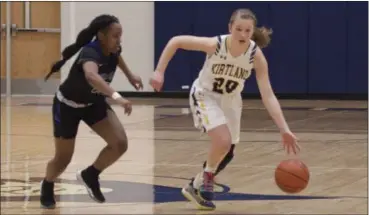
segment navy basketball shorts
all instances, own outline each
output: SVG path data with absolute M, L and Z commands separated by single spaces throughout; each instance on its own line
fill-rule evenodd
M 107 111 L 112 109 L 108 103 L 104 102 L 95 103 L 89 106 L 80 108 L 71 107 L 66 104 L 62 102 L 56 97 L 54 97 L 52 109 L 52 116 L 54 132 L 54 137 L 59 138 L 68 139 L 72 139 L 76 137 L 78 130 L 79 124 L 81 120 L 85 122 L 88 126 L 91 126 L 107 117 Z

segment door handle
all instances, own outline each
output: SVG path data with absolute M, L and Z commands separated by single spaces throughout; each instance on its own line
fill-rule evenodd
M 12 36 L 17 36 L 15 35 L 19 32 L 34 32 L 51 33 L 59 33 L 62 31 L 58 28 L 18 28 L 16 24 L 12 24 L 11 27 L 11 32 Z
M 6 24 L 2 24 L 1 27 L 1 33 L 6 33 L 6 26 L 7 28 Z M 12 24 L 10 28 L 10 33 L 11 31 L 12 36 L 14 36 L 13 33 L 13 28 L 17 27 L 16 26 L 15 24 Z M 5 37 L 5 34 L 3 34 L 3 37 Z

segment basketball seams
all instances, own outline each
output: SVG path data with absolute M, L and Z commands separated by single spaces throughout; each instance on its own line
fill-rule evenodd
M 275 177 L 276 183 L 279 184 L 277 183 L 284 185 L 286 184 L 281 182 L 285 180 L 281 179 L 284 177 Z M 291 174 L 289 174 L 289 172 L 284 171 L 280 171 L 280 173 L 279 173 L 278 174 L 278 170 L 276 171 L 277 175 L 279 174 L 281 176 L 284 176 L 280 174 L 281 172 L 282 173 L 289 176 L 290 175 L 295 176 Z M 287 186 L 291 188 L 302 188 L 300 187 L 301 186 L 297 187 L 286 185 Z M 301 181 L 306 183 L 307 182 L 303 180 L 299 180 Z M 299 177 L 298 179 L 300 179 Z
M 302 168 L 306 174 L 307 176 L 307 180 L 308 182 L 310 178 L 310 174 L 309 171 L 307 167 L 304 163 L 300 162 L 300 164 L 302 167 Z
M 309 181 L 301 177 L 300 176 L 286 170 L 285 170 L 280 167 L 278 167 L 278 169 L 276 170 L 278 170 L 285 173 L 289 174 L 297 178 L 302 180 L 303 181 L 307 183 Z
M 298 193 L 305 189 L 307 185 L 307 182 L 306 182 L 300 178 L 295 176 L 296 175 L 290 174 L 287 172 L 282 170 L 277 169 L 275 173 L 275 181 L 277 186 L 283 191 L 287 193 Z M 289 184 L 291 184 L 291 180 L 295 180 L 294 186 L 290 186 Z M 295 177 L 295 179 L 288 178 L 291 176 Z

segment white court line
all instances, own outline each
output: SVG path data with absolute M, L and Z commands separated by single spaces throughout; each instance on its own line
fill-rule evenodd
M 336 130 L 324 130 L 324 132 L 321 130 L 311 130 L 313 129 L 301 130 L 297 129 L 297 132 L 295 129 L 294 132 L 296 134 L 301 134 L 299 135 L 314 133 L 336 135 L 346 134 L 347 135 L 367 135 L 368 131 L 364 130 L 339 130 L 339 132 Z M 1 132 L 0 134 L 6 136 L 33 137 L 48 137 L 53 138 L 53 134 L 41 134 L 43 133 L 26 134 L 16 133 L 8 134 L 5 132 Z M 261 130 L 263 129 L 248 129 L 241 131 L 241 133 L 254 132 L 266 132 L 270 134 L 274 134 L 279 131 L 275 129 Z M 166 138 L 160 138 L 138 137 L 128 137 L 132 140 L 167 140 Z M 177 127 L 175 130 L 171 128 L 173 132 L 177 131 L 188 132 L 193 132 L 198 133 L 198 130 L 184 130 L 189 128 L 187 127 Z M 170 138 L 169 140 L 182 141 L 180 140 L 203 141 L 209 141 L 207 140 L 201 140 L 195 136 L 193 139 L 183 138 Z M 81 134 L 76 139 L 92 139 L 96 137 L 90 135 L 95 133 L 92 132 L 87 135 Z M 151 129 L 137 128 L 126 128 L 127 131 L 131 131 L 134 130 L 135 132 L 140 131 L 144 132 L 151 131 Z M 23 127 L 37 127 L 44 128 L 47 126 L 12 126 L 12 128 Z M 320 140 L 315 140 L 307 141 L 301 140 L 298 142 L 311 142 L 313 141 L 324 142 Z M 367 143 L 367 139 L 360 139 L 360 141 L 365 141 L 362 143 Z M 168 127 L 154 127 L 157 128 L 163 129 Z M 248 142 L 246 139 L 240 142 Z M 329 141 L 340 141 L 338 140 L 326 140 Z M 265 142 L 271 142 L 270 140 Z M 347 140 L 352 140 L 350 139 L 344 139 Z M 156 131 L 159 132 L 161 131 Z M 354 139 L 357 140 L 359 139 Z M 276 141 L 271 141 L 274 142 Z
M 323 118 L 329 116 L 334 115 L 345 112 L 348 112 L 344 110 L 344 111 L 335 112 L 331 113 L 324 114 L 320 116 L 314 116 L 298 120 L 292 120 L 290 121 L 286 119 L 287 123 L 289 126 L 295 123 L 301 122 L 305 122 L 310 120 Z M 261 129 L 267 129 L 274 128 L 277 126 L 275 125 L 271 126 L 267 126 Z
M 146 163 L 135 163 L 125 162 L 125 164 L 127 164 L 139 166 L 164 166 L 183 167 L 199 167 L 199 164 L 189 164 L 171 163 L 158 163 L 154 164 L 150 163 L 144 164 Z M 307 168 L 312 169 L 323 169 L 342 170 L 366 170 L 369 168 L 359 167 L 332 167 L 314 166 L 310 166 Z M 264 165 L 260 166 L 256 165 L 238 164 L 231 164 L 226 167 L 233 168 L 274 168 L 272 169 L 276 168 L 276 166 L 268 165 Z
M 14 94 L 10 97 L 18 98 L 23 97 L 27 98 L 31 98 L 36 97 L 34 98 L 43 97 L 52 97 L 55 95 L 53 94 Z M 6 94 L 1 94 L 1 98 L 6 97 Z
M 312 129 L 307 129 L 301 128 L 295 130 L 302 130 L 294 133 L 322 133 L 322 131 L 324 131 L 323 135 L 324 134 L 328 132 L 334 133 L 335 131 L 337 134 L 337 129 L 330 130 L 326 129 L 323 130 L 321 129 L 316 130 Z M 265 128 L 253 129 L 241 129 L 242 132 L 259 132 L 257 131 L 269 132 L 273 133 L 278 132 L 278 128 L 271 128 L 274 126 L 269 126 Z M 169 129 L 177 131 L 182 131 L 187 128 L 186 132 L 189 131 L 196 131 L 198 130 L 193 130 L 192 127 L 177 127 L 161 126 L 157 126 L 154 128 L 159 129 Z M 338 130 L 340 134 L 345 133 L 356 132 L 352 134 L 362 134 L 357 132 L 359 132 L 365 133 L 369 132 L 367 130 L 359 129 L 351 130 Z M 289 125 L 294 123 L 288 123 Z
M 287 120 L 287 122 L 289 126 L 295 123 L 304 122 L 311 120 L 320 119 L 329 116 L 342 113 L 344 112 L 348 112 L 345 110 L 341 111 L 328 113 L 318 116 L 314 116 L 298 120 L 290 120 L 292 121 Z M 249 129 L 249 131 L 278 131 L 278 129 L 274 123 L 273 125 L 264 127 L 263 128 L 253 129 Z M 310 129 L 312 130 L 308 130 L 301 132 L 297 132 L 300 133 L 317 132 L 321 132 L 321 130 L 314 130 Z M 350 131 L 346 133 L 348 133 L 354 131 L 363 131 L 364 133 L 364 130 L 340 130 L 340 132 Z M 171 128 L 169 127 L 160 127 L 158 126 L 154 128 L 162 128 L 160 129 L 167 128 Z M 337 130 L 323 130 L 326 132 L 332 131 L 332 132 Z M 177 127 L 174 129 L 179 129 L 179 131 L 181 127 Z M 185 128 L 189 128 L 187 127 L 182 127 Z M 172 127 L 171 129 L 173 129 Z M 272 130 L 273 129 L 275 130 Z M 365 131 L 366 133 L 366 130 Z
M 162 166 L 167 167 L 165 166 L 174 167 L 199 167 L 199 164 L 192 164 L 170 163 L 143 163 L 137 162 L 123 161 L 125 160 L 119 161 L 119 160 L 115 163 L 122 163 L 122 165 L 129 165 L 136 166 L 149 167 Z M 321 166 L 308 166 L 309 170 L 312 169 L 320 169 L 341 170 L 366 170 L 369 168 L 363 167 L 333 167 L 325 166 L 327 167 Z M 230 164 L 226 167 L 231 168 L 265 168 L 269 169 L 272 168 L 272 169 L 276 168 L 276 165 L 258 165 L 238 164 Z M 29 165 L 31 165 L 35 163 L 44 163 L 44 161 L 39 160 L 37 161 L 29 161 Z M 81 165 L 81 162 L 71 162 L 68 166 L 75 165 Z M 12 164 L 13 165 L 16 163 L 23 163 L 26 161 L 13 161 Z M 1 165 L 6 165 L 8 166 L 6 161 L 1 163 Z

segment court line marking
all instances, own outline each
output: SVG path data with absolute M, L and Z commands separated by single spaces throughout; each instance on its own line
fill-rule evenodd
M 329 130 L 325 129 L 323 133 L 322 130 L 308 129 L 300 128 L 302 129 L 295 129 L 296 133 L 321 133 L 323 134 L 331 132 L 332 133 L 345 133 L 356 132 L 352 134 L 363 134 L 365 133 L 367 135 L 368 130 L 358 129 L 346 130 L 348 129 L 342 130 L 344 129 L 336 130 L 338 129 Z M 197 130 L 192 127 L 185 127 L 187 126 L 181 127 L 177 127 L 159 126 L 155 126 L 155 129 L 167 129 L 184 131 L 189 132 L 193 132 L 191 131 L 198 133 L 198 130 Z M 258 129 L 241 129 L 241 132 L 267 132 L 274 133 L 279 132 L 278 129 L 265 129 L 262 128 Z M 21 125 L 12 125 L 12 129 L 17 128 L 29 127 L 40 128 L 50 128 L 46 126 L 41 126 L 35 125 L 31 126 Z M 26 136 L 48 136 L 52 137 L 52 135 L 40 134 L 21 134 L 13 133 L 12 131 L 11 135 Z M 153 129 L 148 129 L 144 126 L 141 128 L 125 127 L 126 130 L 133 130 L 138 131 L 136 130 L 147 131 L 153 131 Z M 1 132 L 0 134 L 3 135 L 10 135 L 6 133 L 8 132 Z M 156 130 L 156 132 L 160 132 L 163 130 Z M 79 136 L 82 137 L 84 136 Z
M 124 165 L 140 166 L 144 167 L 148 167 L 152 166 L 153 167 L 160 166 L 181 167 L 198 167 L 201 165 L 197 164 L 192 164 L 170 163 L 165 163 L 167 162 L 159 163 L 151 163 L 135 162 L 129 161 L 119 160 L 116 162 L 117 164 L 121 163 Z M 319 166 L 308 166 L 309 170 L 314 169 L 319 169 L 340 170 L 368 170 L 368 167 L 339 167 Z M 274 165 L 259 165 L 237 164 L 230 164 L 226 167 L 231 168 L 257 168 L 270 169 L 274 169 L 277 167 Z M 12 166 L 18 163 L 30 162 L 29 163 L 29 165 L 34 165 L 39 163 L 43 163 L 46 161 L 41 159 L 37 161 L 26 160 L 22 161 L 16 160 L 18 161 L 13 161 L 9 164 Z M 82 165 L 81 162 L 73 162 L 73 161 L 68 165 L 70 166 L 74 165 L 79 166 L 77 165 Z M 8 161 L 1 161 L 1 166 L 9 166 Z M 18 172 L 16 171 L 10 171 L 13 172 Z M 49 158 L 47 157 L 45 156 L 45 158 Z M 67 172 L 69 171 L 64 171 Z M 121 173 L 116 173 L 119 174 Z
M 294 133 L 299 133 L 301 134 L 308 133 L 331 134 L 336 135 L 334 134 L 340 135 L 338 134 L 357 135 L 368 135 L 367 130 L 362 130 L 358 129 L 354 130 L 324 130 L 324 132 L 321 131 L 323 130 L 305 129 L 296 129 L 295 128 Z M 192 132 L 199 133 L 199 131 L 194 129 L 191 127 L 166 127 L 162 126 L 164 127 L 154 127 L 157 129 L 164 129 L 162 130 L 155 130 L 155 132 L 166 132 L 163 130 L 168 129 L 173 129 L 170 131 L 177 131 Z M 31 136 L 48 137 L 53 137 L 52 134 L 37 134 L 39 133 L 24 134 L 13 132 L 12 131 L 9 135 L 7 132 L 1 132 L 0 134 L 6 136 L 26 136 L 33 137 Z M 261 129 L 241 129 L 241 132 L 245 133 L 256 132 L 266 132 L 275 134 L 280 132 L 276 129 L 264 129 L 264 131 L 261 127 Z M 144 132 L 149 131 L 153 131 L 153 129 L 135 128 L 127 128 L 126 126 L 126 130 L 128 131 L 132 130 L 137 131 L 142 131 Z M 80 135 L 76 137 L 78 138 L 76 139 L 95 138 L 95 136 L 83 134 L 79 134 Z M 23 127 L 32 127 L 47 128 L 44 126 L 12 126 L 12 130 L 16 127 L 20 128 Z M 147 139 L 145 138 L 139 137 L 141 138 L 132 137 L 132 138 L 141 139 Z M 86 133 L 89 134 L 94 134 L 92 133 Z
M 350 141 L 354 141 L 359 144 L 367 144 L 367 138 L 349 138 L 345 139 L 336 139 L 318 140 L 320 139 L 314 140 L 302 140 L 298 142 L 305 143 L 323 143 L 335 144 L 346 143 Z M 135 136 L 137 137 L 129 137 L 130 140 L 148 140 L 169 141 L 191 141 L 198 142 L 209 141 L 206 139 L 199 139 L 203 137 L 203 136 L 199 138 L 195 138 L 191 139 L 187 138 L 157 138 L 145 137 L 141 137 Z M 51 135 L 37 134 L 20 134 L 14 133 L 10 135 L 2 133 L 0 134 L 4 136 L 4 137 L 8 136 L 13 137 L 46 137 L 53 138 L 53 136 Z M 277 141 L 273 140 L 268 140 L 256 139 L 254 140 L 247 140 L 241 141 L 239 142 L 252 143 L 274 143 Z M 95 136 L 79 136 L 75 139 L 95 139 Z M 364 134 L 350 133 L 344 135 L 359 135 L 364 136 Z M 303 131 L 305 132 L 296 132 L 294 133 L 305 134 L 309 134 L 312 132 L 307 132 Z M 334 134 L 330 134 L 333 135 L 340 135 L 340 133 L 336 133 Z M 279 132 L 270 132 L 270 134 L 274 134 Z M 323 135 L 327 133 L 325 133 L 318 133 Z M 350 142 L 349 144 L 353 144 L 354 143 Z M 343 141 L 341 142 L 338 141 Z
M 320 115 L 321 116 L 314 116 L 303 119 L 297 120 L 291 120 L 288 124 L 290 125 L 294 123 L 303 122 L 314 119 L 318 119 L 333 115 L 340 114 L 340 113 L 349 112 L 344 110 L 343 111 L 333 112 L 332 114 L 332 112 Z M 346 168 L 328 167 L 309 167 L 309 169 L 312 168 L 334 169 L 359 169 L 361 170 L 365 169 L 367 170 L 369 168 Z M 195 166 L 197 167 L 199 165 L 181 164 L 177 164 L 179 165 L 173 164 L 143 164 L 147 166 L 150 165 L 165 165 L 169 166 L 173 165 L 178 166 Z M 275 166 L 256 166 L 242 165 L 238 166 L 241 167 L 252 167 L 271 168 L 275 168 Z M 275 128 L 276 126 L 277 125 L 273 125 L 271 126 L 267 126 L 263 128 L 262 128 L 259 130 Z M 155 120 L 159 120 L 157 119 L 152 119 Z M 184 115 L 180 115 L 178 116 L 182 116 Z M 197 138 L 200 139 L 201 137 Z M 158 119 L 163 119 L 161 118 L 160 118 Z
M 190 164 L 170 163 L 154 163 L 156 164 L 148 163 L 140 163 L 121 161 L 123 162 L 132 165 L 132 164 L 138 166 L 164 166 L 183 167 L 198 167 L 201 165 L 197 164 Z M 309 166 L 309 170 L 312 169 L 323 169 L 342 170 L 366 170 L 369 168 L 361 167 L 333 167 L 313 166 Z M 262 166 L 257 165 L 237 164 L 230 164 L 230 165 L 226 167 L 242 168 L 271 168 L 275 169 L 277 167 L 274 165 L 260 165 Z
M 289 127 L 291 127 L 290 125 L 300 122 L 304 122 L 315 119 L 313 120 L 324 118 L 328 116 L 340 114 L 340 113 L 349 112 L 344 110 L 343 111 L 333 112 L 324 112 L 326 113 L 319 116 L 316 116 L 308 117 L 304 119 L 296 120 L 290 120 L 286 119 L 287 123 L 288 123 Z M 267 126 L 262 129 L 265 129 L 276 128 L 276 125 L 271 125 L 273 126 Z
M 341 110 L 343 111 L 332 112 L 326 113 L 319 116 L 314 116 L 302 119 L 289 121 L 288 123 L 289 127 L 292 124 L 300 122 L 305 122 L 314 119 L 318 119 L 337 114 L 345 112 L 350 112 L 346 110 Z M 153 119 L 146 119 L 139 121 L 126 123 L 123 125 L 129 128 L 129 126 L 134 125 L 140 124 L 149 121 L 153 121 L 160 120 L 168 118 L 174 118 L 186 116 L 191 114 L 178 114 L 180 115 L 167 116 L 163 116 L 155 118 L 155 115 Z M 278 128 L 274 125 L 270 125 L 270 126 L 263 127 L 258 129 L 253 129 L 250 131 L 271 131 L 268 129 L 273 129 L 278 132 Z M 367 130 L 339 130 L 342 132 L 348 131 L 355 132 L 359 132 L 361 131 L 366 133 Z M 176 129 L 185 128 L 189 129 L 194 127 L 176 127 Z M 163 126 L 164 127 L 154 127 L 161 129 L 165 128 L 169 128 L 171 127 L 167 127 Z M 316 131 L 318 132 L 322 130 L 307 130 L 312 132 Z M 25 127 L 21 125 L 16 125 L 18 126 L 11 126 L 14 127 Z M 45 127 L 43 126 L 39 126 L 35 125 L 37 126 L 30 126 L 33 127 Z M 329 130 L 330 131 L 336 131 L 334 130 Z M 329 131 L 327 130 L 325 130 L 325 131 Z

